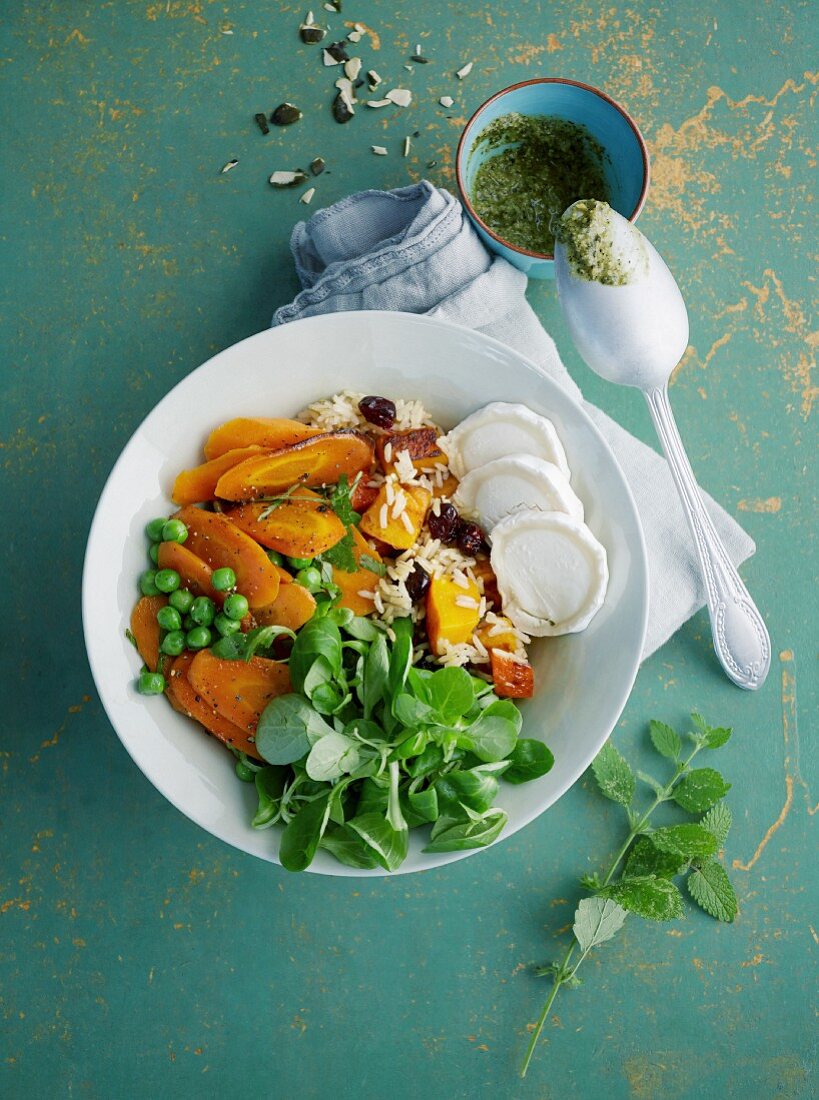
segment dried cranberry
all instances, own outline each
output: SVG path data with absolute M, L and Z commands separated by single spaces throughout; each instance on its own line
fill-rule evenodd
M 372 395 L 363 397 L 358 406 L 361 413 L 368 422 L 389 431 L 393 426 L 396 414 L 396 406 L 390 399 Z
M 475 523 L 461 520 L 458 524 L 456 534 L 456 540 L 458 547 L 464 554 L 471 555 L 477 554 L 481 549 L 484 543 L 484 535 L 482 529 Z
M 437 515 L 433 512 L 429 513 L 428 522 L 429 530 L 432 537 L 446 543 L 454 540 L 459 522 L 459 514 L 456 508 L 451 503 L 443 503 Z
M 430 584 L 430 577 L 426 570 L 416 563 L 407 577 L 405 582 L 408 594 L 414 603 L 418 603 L 425 597 Z

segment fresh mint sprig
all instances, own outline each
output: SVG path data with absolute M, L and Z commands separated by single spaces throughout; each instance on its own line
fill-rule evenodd
M 727 837 L 731 822 L 731 810 L 721 800 L 731 787 L 714 768 L 691 768 L 692 761 L 702 749 L 717 749 L 729 740 L 731 729 L 709 726 L 699 714 L 692 714 L 693 730 L 686 735 L 693 748 L 684 757 L 683 740 L 672 727 L 657 721 L 650 722 L 649 733 L 653 749 L 674 768 L 667 782 L 633 769 L 611 742 L 605 745 L 591 766 L 600 794 L 624 807 L 630 830 L 603 876 L 587 874 L 580 882 L 592 895 L 581 900 L 574 915 L 573 938 L 561 960 L 536 971 L 552 977 L 552 987 L 530 1039 L 520 1076 L 525 1076 L 557 994 L 563 986 L 578 986 L 577 971 L 592 949 L 612 938 L 623 925 L 629 912 L 656 922 L 678 918 L 683 914 L 682 894 L 672 879 L 684 873 L 689 896 L 706 912 L 720 921 L 732 922 L 737 912 L 737 899 L 727 874 L 716 858 Z M 656 828 L 649 824 L 653 814 L 664 803 L 673 803 L 689 814 L 703 814 L 698 820 Z M 651 788 L 654 798 L 642 813 L 633 806 L 638 780 Z

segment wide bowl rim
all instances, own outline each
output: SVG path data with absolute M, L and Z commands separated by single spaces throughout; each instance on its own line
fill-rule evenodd
M 634 583 L 638 584 L 642 610 L 638 633 L 639 641 L 620 689 L 608 708 L 611 718 L 597 748 L 582 755 L 562 786 L 530 812 L 526 810 L 514 824 L 510 821 L 492 847 L 513 835 L 539 817 L 564 795 L 580 778 L 611 734 L 631 693 L 640 666 L 648 621 L 649 580 L 646 544 L 638 510 L 626 478 L 613 452 L 592 419 L 580 403 L 575 401 L 557 381 L 544 373 L 526 356 L 493 337 L 448 320 L 399 311 L 360 310 L 344 312 L 344 316 L 354 313 L 365 322 L 379 323 L 386 317 L 400 317 L 411 325 L 444 328 L 468 334 L 503 354 L 515 358 L 524 369 L 535 374 L 544 387 L 571 403 L 574 411 L 596 438 L 624 494 L 624 500 L 629 505 L 636 544 L 630 546 L 634 560 Z M 113 493 L 119 472 L 127 463 L 140 435 L 180 388 L 191 384 L 191 379 L 223 358 L 236 355 L 238 350 L 252 343 L 262 343 L 273 338 L 277 328 L 262 330 L 219 351 L 182 378 L 158 401 L 137 426 L 115 461 L 102 489 L 89 529 L 82 572 L 82 615 L 84 639 L 89 665 L 98 695 L 114 732 L 142 774 L 180 813 L 220 841 L 251 856 L 281 866 L 277 857 L 267 857 L 214 830 L 213 823 L 185 806 L 167 784 L 146 773 L 131 747 L 126 731 L 121 729 L 114 715 L 114 702 L 95 656 L 98 647 L 91 629 L 92 612 L 96 597 L 92 572 L 93 557 L 101 537 L 109 495 Z M 311 866 L 309 872 L 330 877 L 371 878 L 433 870 L 486 850 L 481 848 L 435 856 L 426 866 L 403 868 L 390 873 L 380 868 L 363 871 L 340 864 L 330 869 Z M 339 314 L 333 313 L 298 319 L 283 327 L 324 328 L 337 322 Z
M 650 182 L 650 160 L 646 143 L 637 124 L 623 106 L 601 89 L 584 82 L 562 77 L 537 77 L 515 83 L 496 92 L 486 100 L 472 113 L 461 134 L 456 151 L 455 164 L 456 181 L 462 202 L 470 217 L 495 241 L 517 254 L 539 260 L 554 261 L 554 253 L 541 253 L 515 245 L 498 234 L 475 211 L 466 187 L 462 169 L 464 158 L 463 149 L 467 135 L 480 114 L 496 100 L 523 87 L 539 84 L 563 84 L 589 91 L 606 102 L 622 115 L 636 137 L 643 165 L 643 182 L 636 206 L 626 220 L 635 222 L 645 204 Z

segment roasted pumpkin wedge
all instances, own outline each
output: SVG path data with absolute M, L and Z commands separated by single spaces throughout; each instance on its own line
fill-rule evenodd
M 333 568 L 333 581 L 341 590 L 340 606 L 350 609 L 357 615 L 363 616 L 374 612 L 374 600 L 360 593 L 374 595 L 380 579 L 378 573 L 360 564 L 361 555 L 366 554 L 375 562 L 380 564 L 382 559 L 378 551 L 373 549 L 357 528 L 351 528 L 354 543 L 353 552 L 359 567 L 356 572 L 348 572 L 338 568 Z
M 477 585 L 470 579 L 466 588 L 462 587 L 449 574 L 432 578 L 426 597 L 426 626 L 431 649 L 437 655 L 444 653 L 444 643 L 455 645 L 470 642 L 480 619 L 480 595 Z
M 399 486 L 394 489 L 395 499 L 390 503 L 386 485 L 381 487 L 377 497 L 362 517 L 360 524 L 361 529 L 365 534 L 381 540 L 396 549 L 408 549 L 415 543 L 422 527 L 432 498 L 429 491 L 419 486 Z M 395 516 L 396 506 L 403 500 L 404 507 L 400 515 Z
M 361 433 L 350 430 L 321 434 L 278 450 L 247 459 L 222 475 L 216 486 L 216 496 L 229 501 L 246 501 L 275 496 L 300 483 L 308 487 L 337 483 L 344 474 L 351 481 L 358 472 L 370 467 L 373 459 L 373 446 Z
M 204 446 L 205 457 L 209 460 L 216 458 L 231 450 L 253 446 L 271 450 L 277 450 L 323 433 L 320 429 L 309 427 L 295 420 L 283 418 L 235 418 L 217 427 L 210 435 Z
M 231 450 L 199 466 L 182 471 L 175 480 L 172 495 L 173 502 L 181 505 L 200 503 L 213 499 L 218 480 L 225 472 L 242 461 L 260 453 L 262 448 L 254 445 Z
M 393 472 L 400 451 L 407 452 L 414 468 L 420 471 L 433 471 L 438 465 L 447 466 L 447 458 L 437 445 L 439 433 L 436 428 L 421 428 L 395 432 L 379 438 L 376 449 L 379 462 L 385 473 Z
M 251 610 L 271 603 L 278 595 L 280 576 L 277 568 L 268 558 L 264 550 L 249 536 L 223 515 L 205 511 L 194 506 L 185 506 L 175 516 L 187 525 L 188 538 L 183 548 L 198 556 L 212 569 L 230 566 L 236 575 L 238 589 L 247 599 Z
M 244 504 L 225 513 L 234 524 L 261 544 L 287 556 L 299 558 L 312 558 L 336 545 L 345 535 L 345 527 L 322 496 L 307 488 L 299 489 L 269 512 L 271 505 L 262 502 Z
M 491 666 L 495 693 L 502 697 L 509 698 L 530 698 L 534 692 L 534 670 L 530 664 L 499 648 L 492 648 L 490 652 Z
M 168 603 L 167 597 L 163 595 L 141 597 L 132 610 L 130 621 L 130 629 L 136 643 L 137 649 L 145 665 L 152 671 L 156 671 L 159 661 L 159 651 L 161 631 L 156 618 L 157 612 Z
M 192 652 L 185 652 L 174 660 L 166 681 L 168 698 L 175 710 L 198 722 L 212 735 L 230 747 L 246 753 L 256 759 L 260 759 L 249 734 L 237 725 L 220 715 L 196 690 L 188 680 L 188 670 L 195 656 Z
M 312 616 L 316 608 L 316 601 L 310 592 L 300 584 L 292 583 L 282 583 L 276 598 L 271 604 L 256 610 L 255 617 L 258 624 L 263 626 L 272 625 L 282 626 L 297 632 Z
M 223 660 L 216 657 L 208 650 L 199 650 L 188 668 L 188 680 L 196 692 L 222 717 L 235 724 L 249 735 L 254 733 L 263 710 L 274 697 L 290 692 L 291 686 L 288 665 L 284 663 L 254 656 L 250 662 L 239 660 Z
M 503 616 L 497 616 L 494 622 L 483 621 L 476 631 L 476 636 L 488 651 L 495 648 L 509 652 L 513 652 L 517 649 L 518 638 L 510 621 Z

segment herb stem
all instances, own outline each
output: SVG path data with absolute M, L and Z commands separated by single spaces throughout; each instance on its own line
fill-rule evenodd
M 607 887 L 634 840 L 642 832 L 651 816 L 658 806 L 670 799 L 674 787 L 687 770 L 702 746 L 697 744 L 685 761 L 677 765 L 674 776 L 667 786 L 657 793 L 654 800 L 639 819 L 632 826 L 625 841 L 614 858 L 600 886 Z M 584 953 L 569 972 L 567 968 L 577 945 L 577 941 L 574 935 L 560 965 L 556 968 L 552 988 L 530 1039 L 521 1071 L 521 1077 L 525 1077 L 536 1047 L 541 1035 L 553 1003 L 561 986 L 574 976 L 589 952 Z

